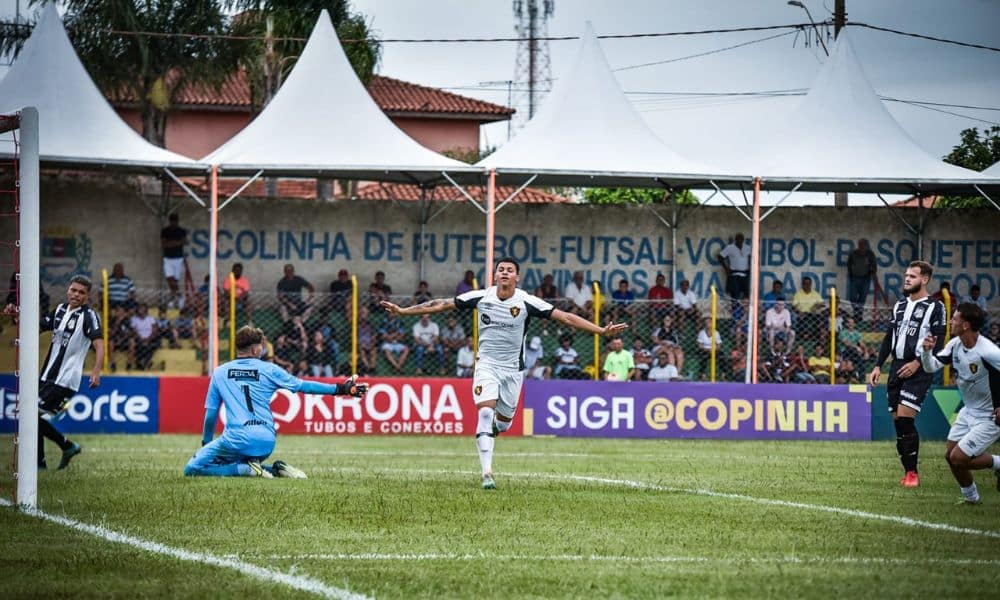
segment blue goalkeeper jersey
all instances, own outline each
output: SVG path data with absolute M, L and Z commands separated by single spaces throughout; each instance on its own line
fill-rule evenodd
M 230 434 L 247 434 L 256 437 L 264 430 L 275 436 L 274 420 L 270 407 L 270 400 L 277 389 L 285 389 L 295 392 L 299 391 L 304 382 L 277 365 L 254 358 L 240 358 L 219 366 L 214 370 L 206 399 L 206 410 L 218 409 L 221 403 L 225 404 L 226 418 L 225 431 Z

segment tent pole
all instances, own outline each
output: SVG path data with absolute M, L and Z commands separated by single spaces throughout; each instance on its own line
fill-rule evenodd
M 488 174 L 487 199 L 486 222 L 486 263 L 484 277 L 486 283 L 486 287 L 493 285 L 492 274 L 492 267 L 494 260 L 495 218 L 495 200 L 496 186 L 495 177 L 496 173 L 494 169 L 491 169 Z
M 760 213 L 760 191 L 761 181 L 759 177 L 754 179 L 751 263 L 750 300 L 748 310 L 749 343 L 751 344 L 751 354 L 752 360 L 748 361 L 749 372 L 745 376 L 747 384 L 751 382 L 755 384 L 758 382 L 757 370 L 758 354 L 758 332 L 756 316 L 759 297 L 760 225 L 761 220 Z
M 218 281 L 217 270 L 218 236 L 218 165 L 213 165 L 211 169 L 210 192 L 210 237 L 209 260 L 209 307 L 208 366 L 210 374 L 218 364 Z

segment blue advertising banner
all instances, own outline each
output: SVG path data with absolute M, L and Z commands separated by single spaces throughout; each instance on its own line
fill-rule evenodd
M 871 435 L 871 403 L 866 386 L 770 384 L 606 382 L 608 381 L 530 380 L 525 383 L 524 434 L 581 437 L 752 439 L 791 440 L 869 440 Z
M 86 387 L 86 377 L 82 387 L 70 401 L 66 409 L 52 422 L 64 433 L 157 433 L 159 429 L 159 379 L 152 377 L 119 377 L 109 376 L 101 378 L 101 385 L 93 389 Z M 16 376 L 0 374 L 0 386 L 2 390 L 0 397 L 0 432 L 9 433 L 16 429 L 17 413 Z

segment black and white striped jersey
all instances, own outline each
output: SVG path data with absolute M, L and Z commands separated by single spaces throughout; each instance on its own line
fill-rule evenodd
M 958 337 L 954 338 L 939 352 L 924 352 L 920 358 L 925 370 L 936 371 L 949 363 L 953 367 L 963 402 L 967 410 L 976 416 L 987 417 L 995 408 L 1000 407 L 1000 349 L 983 335 L 979 335 L 976 344 L 971 348 L 967 348 Z
M 477 359 L 484 364 L 510 369 L 524 370 L 524 342 L 530 317 L 550 318 L 554 308 L 550 303 L 518 288 L 510 298 L 503 300 L 497 296 L 497 286 L 492 286 L 482 290 L 473 290 L 455 297 L 455 305 L 459 308 L 474 308 L 478 310 L 479 340 Z
M 890 326 L 887 336 L 892 336 L 889 348 L 893 358 L 899 360 L 910 361 L 918 359 L 921 352 L 920 348 L 923 341 L 928 335 L 937 336 L 942 346 L 946 317 L 942 303 L 929 297 L 913 300 L 907 297 L 899 300 L 894 306 Z
M 85 305 L 72 310 L 68 303 L 60 303 L 54 311 L 44 316 L 41 323 L 41 331 L 53 331 L 50 349 L 44 363 L 40 379 L 45 382 L 55 384 L 75 391 L 79 389 L 83 365 L 93 340 L 99 339 L 103 336 L 99 317 L 93 309 Z

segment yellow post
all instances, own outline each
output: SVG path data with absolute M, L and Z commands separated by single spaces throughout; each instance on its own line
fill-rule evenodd
M 835 287 L 831 287 L 830 294 L 831 294 L 830 317 L 830 384 L 836 384 L 836 367 L 835 363 L 836 357 L 836 309 L 837 299 Z
M 351 275 L 352 286 L 351 309 L 351 374 L 357 374 L 357 366 L 358 350 L 357 346 L 358 330 L 358 285 L 356 275 Z
M 711 287 L 711 328 L 710 337 L 711 341 L 710 360 L 710 382 L 716 382 L 717 348 L 715 334 L 717 323 L 717 308 L 718 296 L 716 288 L 713 284 Z
M 951 307 L 952 299 L 949 290 L 945 289 L 941 289 L 944 301 L 945 315 L 945 335 L 944 340 L 946 344 L 951 338 L 950 321 L 952 311 Z M 946 365 L 943 370 L 943 384 L 947 386 L 951 385 L 951 370 L 950 365 Z
M 102 269 L 102 321 L 104 325 L 103 330 L 103 339 L 105 350 L 103 363 L 101 367 L 103 372 L 107 373 L 110 359 L 109 332 L 110 332 L 109 311 L 108 286 L 108 274 L 106 269 Z
M 593 291 L 594 323 L 601 328 L 600 315 L 602 300 L 601 291 L 599 282 L 595 281 L 592 283 Z M 594 368 L 594 380 L 600 380 L 601 369 L 600 360 L 600 335 L 594 334 L 593 338 Z
M 229 360 L 234 360 L 236 351 L 235 344 L 236 318 L 236 282 L 234 274 L 230 271 L 229 278 L 230 287 L 229 294 L 229 313 L 230 317 L 229 336 Z
M 478 323 L 478 311 L 473 308 L 472 315 L 472 331 L 474 354 L 474 360 L 478 360 L 478 336 L 479 332 Z M 479 290 L 478 279 L 474 276 L 472 284 L 472 288 L 475 290 Z

